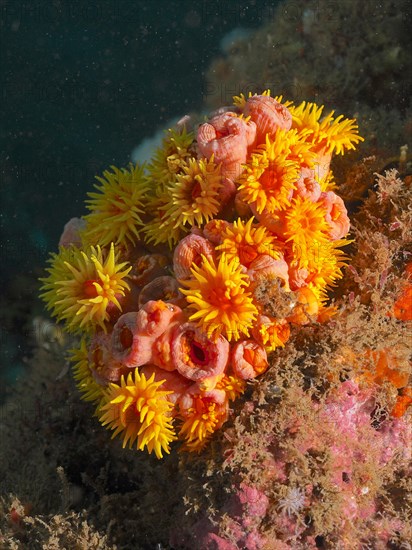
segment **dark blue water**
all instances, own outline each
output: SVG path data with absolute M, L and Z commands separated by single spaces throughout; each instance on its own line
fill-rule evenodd
M 222 38 L 235 28 L 254 28 L 262 24 L 277 2 L 154 0 L 60 0 L 36 1 L 0 0 L 1 147 L 0 151 L 1 205 L 1 354 L 0 381 L 12 378 L 23 369 L 27 348 L 30 317 L 42 307 L 36 304 L 37 280 L 50 250 L 55 250 L 63 225 L 69 218 L 84 214 L 84 200 L 93 183 L 94 177 L 112 164 L 126 165 L 135 146 L 143 139 L 152 135 L 172 118 L 201 108 L 207 93 L 218 93 L 208 86 L 203 74 L 211 59 L 218 54 Z

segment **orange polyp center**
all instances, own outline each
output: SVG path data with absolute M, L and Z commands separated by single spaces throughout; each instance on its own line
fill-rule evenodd
M 193 187 L 191 194 L 192 198 L 195 199 L 202 195 L 202 190 L 201 185 L 197 180 L 195 184 Z
M 125 209 L 119 207 L 118 203 L 125 205 L 125 202 L 123 197 L 117 195 L 114 199 L 114 201 L 111 206 L 111 210 L 113 214 L 119 214 L 123 213 Z
M 83 282 L 83 292 L 86 298 L 93 298 L 97 297 L 98 294 L 94 283 L 95 283 L 99 282 L 96 280 L 87 280 Z
M 212 407 L 213 405 L 212 410 L 215 408 L 215 404 L 212 399 L 211 397 L 197 397 L 195 400 L 194 407 L 197 413 L 200 414 L 207 414 L 211 409 L 211 405 Z
M 121 331 L 120 333 L 120 337 L 119 339 L 121 344 L 124 349 L 127 349 L 131 347 L 133 343 L 133 335 L 131 331 L 128 327 L 124 326 Z
M 149 268 L 150 264 L 150 263 L 148 259 L 144 259 L 139 261 L 137 266 L 138 274 L 141 274 Z
M 244 351 L 244 357 L 247 362 L 252 365 L 254 364 L 255 358 L 255 352 L 251 349 L 249 348 L 245 348 Z
M 240 258 L 242 264 L 247 266 L 257 257 L 258 253 L 255 247 L 250 245 L 245 245 L 239 250 L 239 254 Z
M 314 182 L 309 178 L 304 178 L 304 185 L 307 191 L 312 192 L 314 189 Z
M 267 362 L 263 356 L 258 352 L 254 350 L 249 348 L 244 348 L 244 357 L 247 362 L 254 367 L 255 372 L 260 373 L 265 370 L 267 366 Z
M 339 208 L 334 205 L 333 204 L 331 211 L 330 216 L 331 214 L 331 219 L 334 221 L 338 220 L 340 215 L 340 211 Z
M 216 136 L 215 139 L 222 139 L 220 138 L 227 136 L 228 134 L 226 130 L 226 132 L 224 131 L 219 131 L 215 129 Z
M 225 294 L 226 290 L 225 288 L 214 288 L 216 289 L 212 289 L 209 295 L 208 300 L 211 304 L 216 305 L 222 310 L 226 311 L 231 305 L 227 298 Z
M 268 195 L 272 197 L 277 197 L 281 194 L 283 181 L 283 171 L 279 169 L 279 168 L 274 161 L 270 161 L 268 167 L 259 178 L 260 183 L 265 190 Z

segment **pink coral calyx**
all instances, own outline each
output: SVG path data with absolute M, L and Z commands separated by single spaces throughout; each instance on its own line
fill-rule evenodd
M 326 214 L 325 218 L 329 225 L 330 226 L 329 235 L 332 240 L 342 239 L 349 231 L 350 227 L 350 222 L 345 205 L 341 197 L 340 197 L 335 193 L 331 191 L 321 193 L 320 197 L 318 202 L 326 209 Z
M 253 95 L 247 101 L 244 111 L 244 116 L 250 116 L 251 120 L 254 121 L 257 127 L 257 132 L 256 136 L 258 145 L 265 143 L 266 136 L 274 137 L 277 129 L 290 130 L 292 123 L 292 116 L 289 110 L 283 105 L 270 96 L 262 95 Z
M 236 376 L 245 380 L 252 379 L 266 371 L 268 367 L 267 354 L 263 346 L 259 345 L 255 340 L 243 340 L 235 344 L 232 350 L 231 357 L 231 366 Z
M 115 324 L 111 338 L 113 356 L 124 365 L 129 368 L 133 368 L 138 367 L 150 362 L 152 355 L 152 347 L 154 338 L 149 336 L 140 334 L 137 327 L 137 312 L 129 312 L 121 316 Z
M 178 372 L 187 378 L 196 381 L 202 380 L 223 373 L 227 365 L 229 353 L 229 343 L 223 336 L 219 336 L 213 340 L 209 339 L 194 323 L 187 322 L 182 325 L 178 325 L 175 329 L 172 342 L 172 358 Z
M 153 338 L 157 338 L 166 330 L 170 323 L 176 319 L 183 311 L 176 305 L 159 300 L 156 301 L 152 300 L 144 304 L 139 311 L 136 318 L 136 327 L 139 333 L 145 336 L 149 336 Z

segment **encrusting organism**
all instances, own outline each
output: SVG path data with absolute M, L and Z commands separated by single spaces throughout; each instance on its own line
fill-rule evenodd
M 229 403 L 243 393 L 248 381 L 260 376 L 270 367 L 270 353 L 287 344 L 292 328 L 329 318 L 328 291 L 342 276 L 346 258 L 342 249 L 348 242 L 349 220 L 344 203 L 336 193 L 330 163 L 333 154 L 342 154 L 362 141 L 355 120 L 323 113 L 324 108 L 308 102 L 296 105 L 265 93 L 234 97 L 234 106 L 215 113 L 209 120 L 192 129 L 181 125 L 167 131 L 161 147 L 148 162 L 105 171 L 86 201 L 87 215 L 68 224 L 58 252 L 51 255 L 40 293 L 52 315 L 65 324 L 66 330 L 82 337 L 78 348 L 71 351 L 75 379 L 83 398 L 93 403 L 100 422 L 123 440 L 123 444 L 153 453 L 159 458 L 170 452 L 175 440 L 182 441 L 181 449 L 200 452 L 230 415 Z M 399 315 L 404 315 L 402 304 L 396 305 Z

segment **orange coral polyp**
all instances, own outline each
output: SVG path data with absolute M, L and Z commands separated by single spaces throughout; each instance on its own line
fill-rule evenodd
M 257 320 L 252 330 L 252 334 L 255 340 L 264 347 L 267 352 L 273 351 L 279 347 L 283 347 L 290 337 L 290 324 L 285 320 L 279 321 L 268 316 L 264 315 L 259 315 Z
M 182 325 L 176 325 L 171 342 L 171 351 L 173 364 L 179 373 L 186 378 L 195 381 L 201 381 L 211 377 L 222 375 L 227 365 L 229 354 L 229 343 L 224 337 L 220 335 L 211 340 L 199 329 L 192 323 L 189 322 Z
M 191 270 L 193 278 L 181 282 L 189 289 L 180 289 L 186 297 L 190 309 L 195 309 L 195 313 L 190 316 L 190 321 L 196 321 L 210 339 L 222 334 L 230 341 L 239 339 L 242 334 L 248 335 L 250 329 L 253 325 L 253 321 L 257 315 L 257 309 L 252 300 L 251 293 L 246 291 L 249 281 L 236 257 L 228 260 L 224 252 L 220 258 L 218 264 L 202 255 L 202 262 L 201 266 L 194 265 Z
M 202 392 L 192 397 L 190 407 L 182 410 L 181 415 L 183 422 L 179 434 L 179 438 L 185 442 L 183 448 L 192 452 L 200 452 L 208 441 L 213 433 L 226 421 L 228 412 L 228 401 L 226 394 L 223 390 L 213 390 L 209 392 Z
M 292 246 L 292 253 L 299 268 L 308 268 L 311 259 L 316 253 L 317 249 L 330 240 L 329 235 L 330 227 L 326 220 L 326 209 L 321 203 L 314 203 L 307 199 L 300 197 L 296 197 L 292 202 L 291 208 L 287 210 L 285 217 L 284 234 L 286 238 L 286 242 Z
M 267 135 L 265 144 L 260 146 L 258 151 L 252 154 L 251 159 L 239 179 L 239 186 L 240 198 L 247 203 L 253 205 L 259 215 L 264 211 L 273 213 L 279 210 L 283 210 L 289 206 L 301 168 L 299 162 L 289 158 L 291 151 L 286 136 L 287 132 L 278 131 L 273 142 Z
M 254 224 L 254 219 L 252 216 L 245 224 L 240 218 L 227 226 L 222 231 L 221 235 L 222 243 L 215 250 L 224 252 L 229 260 L 237 257 L 242 265 L 249 269 L 251 263 L 260 255 L 265 254 L 270 256 L 276 259 L 280 257 L 281 245 L 274 235 L 272 235 L 262 224 Z
M 244 340 L 236 343 L 232 350 L 231 359 L 231 363 L 233 371 L 237 377 L 245 380 L 252 379 L 266 371 L 268 367 L 267 354 L 263 346 L 259 345 L 255 340 Z

